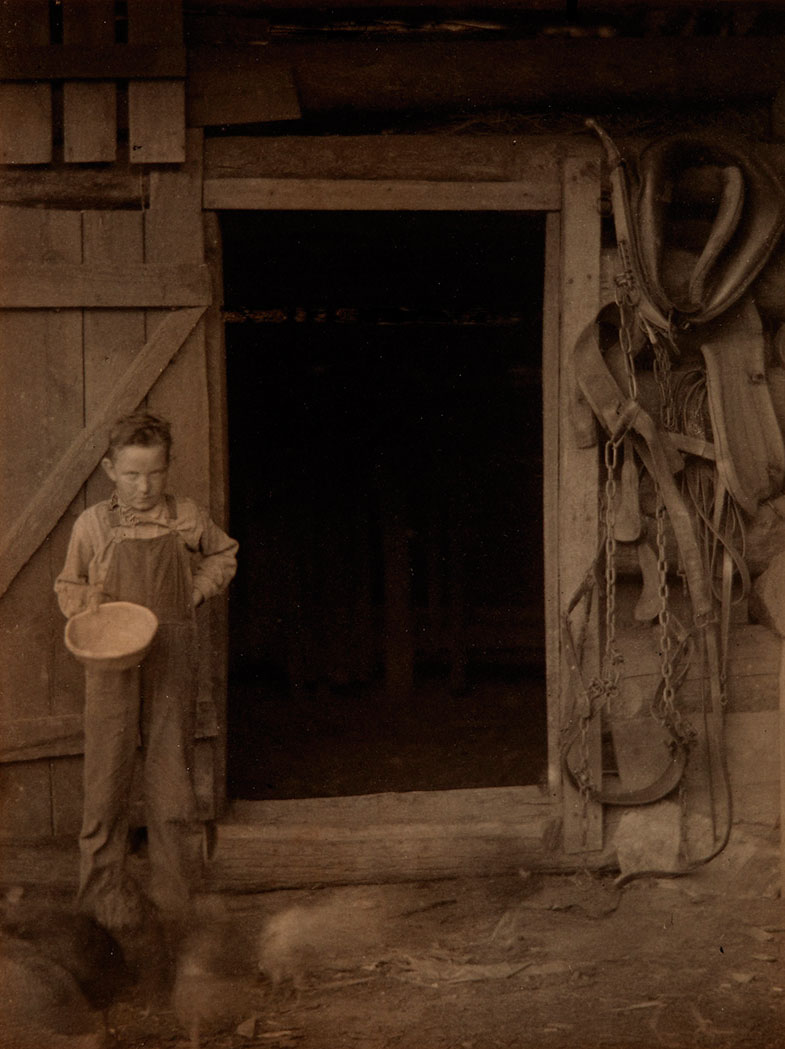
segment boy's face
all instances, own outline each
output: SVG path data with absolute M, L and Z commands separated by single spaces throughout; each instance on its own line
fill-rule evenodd
M 117 451 L 114 460 L 105 457 L 101 463 L 106 473 L 115 485 L 120 502 L 124 505 L 138 511 L 148 511 L 154 509 L 161 500 L 165 490 L 168 471 L 168 464 L 165 447 L 158 445 L 143 446 L 139 445 L 128 445 Z

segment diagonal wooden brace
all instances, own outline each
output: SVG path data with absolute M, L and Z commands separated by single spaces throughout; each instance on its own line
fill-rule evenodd
M 136 408 L 194 329 L 206 310 L 206 306 L 174 310 L 163 320 L 112 389 L 103 408 L 85 429 L 81 431 L 50 471 L 40 489 L 0 541 L 0 597 L 4 594 L 18 573 L 49 534 L 104 455 L 107 431 L 116 418 Z

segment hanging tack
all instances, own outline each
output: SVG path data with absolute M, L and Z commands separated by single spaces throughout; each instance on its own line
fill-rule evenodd
M 639 503 L 639 478 L 632 440 L 626 437 L 623 442 L 623 461 L 620 473 L 620 482 L 616 494 L 615 517 L 615 536 L 618 542 L 634 542 L 640 537 L 642 525 Z

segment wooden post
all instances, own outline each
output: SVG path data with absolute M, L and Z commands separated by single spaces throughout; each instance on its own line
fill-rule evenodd
M 779 687 L 779 709 L 780 713 L 779 724 L 780 746 L 780 883 L 780 897 L 785 899 L 785 638 L 781 643 L 781 653 Z
M 785 637 L 781 642 L 781 657 L 779 683 L 779 694 L 780 776 L 780 896 L 785 899 Z M 772 137 L 781 144 L 785 139 L 785 88 L 780 88 L 776 93 L 772 102 L 771 121 L 771 129 Z
M 559 476 L 559 577 L 560 609 L 562 614 L 595 557 L 598 535 L 598 462 L 597 447 L 586 447 L 583 437 L 590 422 L 588 406 L 578 400 L 572 355 L 578 334 L 595 316 L 599 306 L 600 268 L 600 150 L 587 143 L 583 150 L 564 158 L 561 251 L 560 421 Z M 574 787 L 564 782 L 564 846 L 566 851 L 599 850 L 602 846 L 602 807 L 594 802 L 584 806 Z M 575 628 L 583 635 L 582 668 L 587 679 L 597 674 L 599 659 L 597 604 L 595 600 L 589 620 L 582 622 L 576 609 Z M 589 771 L 593 784 L 601 785 L 601 727 L 599 715 L 590 722 L 588 744 Z M 570 677 L 563 668 L 561 694 L 563 727 L 571 713 L 565 686 Z

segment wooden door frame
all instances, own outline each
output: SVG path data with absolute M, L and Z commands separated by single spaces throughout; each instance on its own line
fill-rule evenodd
M 489 806 L 511 834 L 523 834 L 527 817 L 536 812 L 537 835 L 556 818 L 563 822 L 562 853 L 597 851 L 602 848 L 602 821 L 600 807 L 593 804 L 586 813 L 561 773 L 560 740 L 568 710 L 560 625 L 563 609 L 591 563 L 596 548 L 598 521 L 597 448 L 586 446 L 594 427 L 588 407 L 580 401 L 572 376 L 572 348 L 579 332 L 596 315 L 600 298 L 600 151 L 590 139 L 496 136 L 483 137 L 435 135 L 334 138 L 212 139 L 205 142 L 203 205 L 206 212 L 233 210 L 485 210 L 544 212 L 546 217 L 543 326 L 543 377 L 544 515 L 549 524 L 544 537 L 548 756 L 548 791 L 533 787 L 421 793 L 417 819 L 435 825 L 444 809 L 464 799 L 464 835 L 475 813 L 487 821 Z M 248 843 L 255 835 L 247 828 L 262 821 L 278 825 L 284 812 L 296 823 L 319 807 L 326 814 L 343 806 L 340 818 L 344 832 L 356 819 L 343 823 L 349 800 L 356 801 L 357 817 L 366 804 L 362 799 L 312 799 L 305 802 L 239 803 L 220 832 L 225 845 L 242 841 L 243 863 L 231 862 L 230 885 L 266 885 L 264 851 L 270 851 L 269 834 L 257 855 Z M 407 818 L 406 795 L 383 795 L 381 803 L 394 825 Z M 596 624 L 590 624 L 584 656 L 590 663 L 596 654 Z M 599 759 L 599 732 L 591 740 L 592 758 Z M 502 866 L 516 850 L 496 850 Z M 427 794 L 452 794 L 451 800 L 428 799 Z M 549 862 L 559 862 L 552 850 Z

